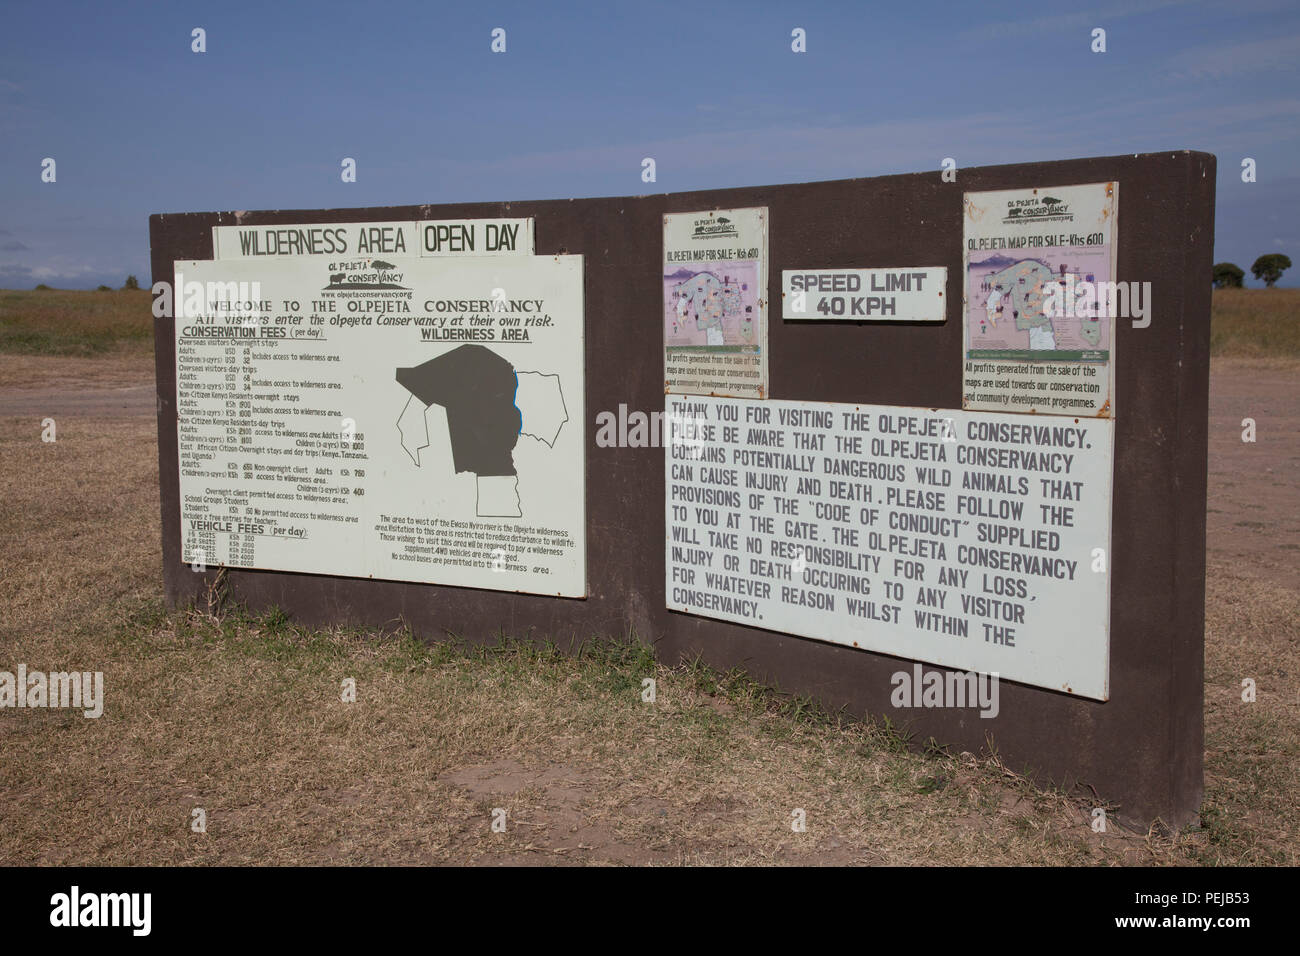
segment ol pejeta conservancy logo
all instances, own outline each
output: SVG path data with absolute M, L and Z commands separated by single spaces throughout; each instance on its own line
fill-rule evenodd
M 728 217 L 719 216 L 695 220 L 692 239 L 714 239 L 732 237 L 738 237 L 738 230 Z
M 400 284 L 404 276 L 403 272 L 397 272 L 394 264 L 379 259 L 329 264 L 329 282 L 321 291 L 331 292 L 369 290 L 404 290 L 408 288 Z
M 1025 199 L 1008 200 L 1006 214 L 1002 221 L 1006 223 L 1027 222 L 1073 222 L 1074 218 L 1067 201 L 1048 195 Z

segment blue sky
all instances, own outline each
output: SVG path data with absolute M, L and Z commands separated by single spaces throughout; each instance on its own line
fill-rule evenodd
M 6 1 L 0 35 L 0 287 L 120 285 L 127 273 L 149 277 L 147 216 L 154 212 L 351 206 L 622 195 L 936 170 L 951 155 L 959 167 L 1189 148 L 1219 156 L 1216 255 L 1246 268 L 1262 253 L 1283 252 L 1300 262 L 1300 7 L 1294 0 L 1135 0 L 1129 3 L 590 3 L 67 3 Z M 341 158 L 357 159 L 357 183 L 340 181 Z M 657 183 L 641 183 L 641 158 L 657 160 Z M 1107 30 L 1107 53 L 1089 51 L 1093 27 Z M 1257 183 L 1240 181 L 1242 157 L 1257 160 Z M 192 28 L 207 30 L 207 53 L 190 52 Z M 507 53 L 489 52 L 494 27 L 506 29 Z M 790 52 L 794 27 L 806 29 L 808 53 Z M 39 180 L 44 157 L 57 161 L 57 183 Z M 1300 266 L 1279 284 L 1300 286 Z

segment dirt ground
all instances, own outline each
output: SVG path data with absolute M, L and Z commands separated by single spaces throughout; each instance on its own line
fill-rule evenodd
M 304 633 L 279 620 L 225 620 L 163 613 L 160 600 L 156 445 L 151 357 L 65 358 L 0 356 L 0 479 L 7 488 L 0 518 L 0 572 L 5 578 L 0 667 L 101 668 L 114 680 L 114 720 L 90 721 L 58 711 L 0 716 L 0 863 L 793 863 L 990 864 L 1298 863 L 1300 815 L 1296 677 L 1300 674 L 1300 487 L 1300 361 L 1216 360 L 1212 368 L 1209 465 L 1206 691 L 1206 800 L 1201 829 L 1172 836 L 1090 831 L 1086 805 L 1026 786 L 995 762 L 966 755 L 925 755 L 899 750 L 866 727 L 810 722 L 733 680 L 683 671 L 658 671 L 659 703 L 648 709 L 638 701 L 639 678 L 653 662 L 609 658 L 584 661 L 521 649 L 480 657 L 391 637 Z M 338 674 L 354 675 L 372 706 L 352 709 L 338 702 Z M 510 832 L 494 834 L 485 823 L 498 807 L 509 809 Z M 809 832 L 791 832 L 790 808 L 809 808 Z M 189 815 L 201 805 L 209 815 L 207 833 L 193 833 Z M 1258 681 L 1259 703 L 1242 705 L 1242 678 Z M 58 443 L 40 444 L 41 420 L 58 422 Z M 1254 418 L 1256 442 L 1242 442 L 1242 418 Z
M 1211 379 L 1207 519 L 1208 553 L 1211 563 L 1253 570 L 1283 586 L 1300 590 L 1300 362 L 1291 360 L 1247 359 L 1215 359 Z M 0 361 L 0 418 L 124 418 L 151 417 L 156 415 L 152 358 L 136 354 L 102 358 L 51 358 L 43 356 L 4 356 Z M 1254 420 L 1254 442 L 1243 441 L 1247 419 Z
M 0 418 L 16 418 L 25 416 L 50 417 L 102 418 L 145 417 L 156 414 L 153 360 L 136 352 L 102 357 L 80 358 L 15 355 L 0 355 Z
M 1294 361 L 1223 359 L 1213 362 L 1211 380 L 1207 508 L 1207 551 L 1211 564 L 1249 571 L 1283 586 L 1300 590 L 1300 363 Z M 1243 441 L 1246 418 L 1254 421 L 1254 442 Z

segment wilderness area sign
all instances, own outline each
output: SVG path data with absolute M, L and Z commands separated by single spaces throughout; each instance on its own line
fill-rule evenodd
M 377 269 L 373 260 L 309 257 L 177 262 L 178 283 L 226 283 L 249 292 L 178 320 L 175 330 L 183 555 L 186 562 L 423 582 L 575 597 L 586 595 L 585 563 L 583 298 L 581 257 L 392 258 Z
M 432 256 L 533 255 L 533 219 L 487 219 L 403 222 L 327 223 L 263 226 L 213 226 L 214 259 L 226 259 L 309 255 L 346 256 Z

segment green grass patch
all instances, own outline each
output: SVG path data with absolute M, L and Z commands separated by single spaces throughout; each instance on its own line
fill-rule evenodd
M 2 290 L 0 294 L 0 353 L 63 356 L 94 356 L 117 351 L 151 351 L 153 343 L 153 319 L 151 311 L 151 294 L 148 290 L 93 291 L 40 290 L 24 291 Z
M 1211 324 L 1211 355 L 1225 357 L 1257 357 L 1300 358 L 1300 289 L 1226 289 L 1214 291 Z

